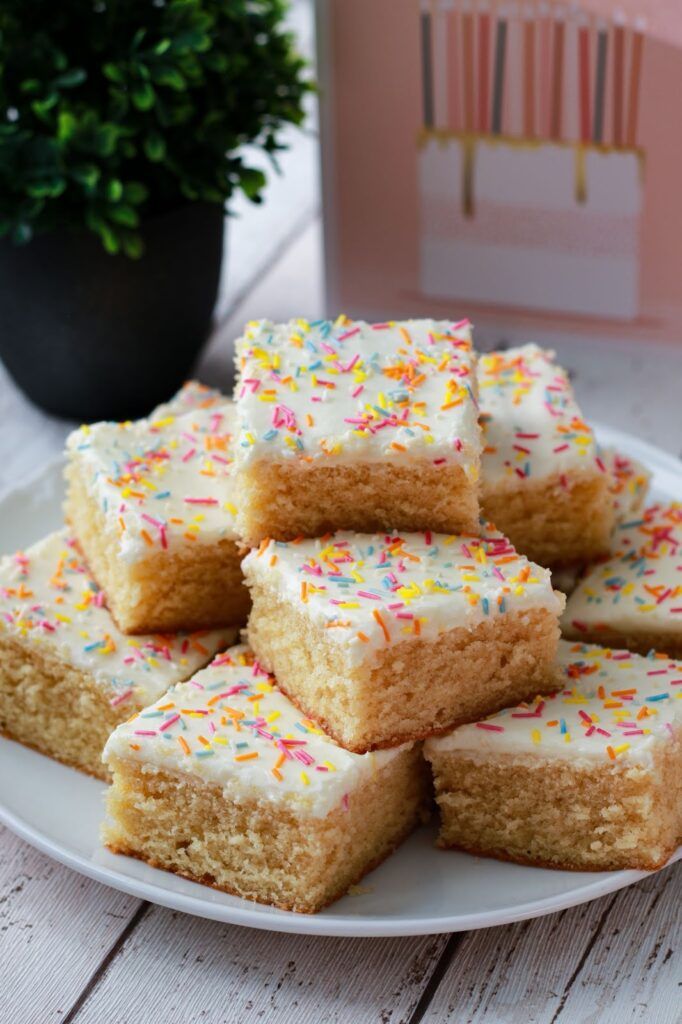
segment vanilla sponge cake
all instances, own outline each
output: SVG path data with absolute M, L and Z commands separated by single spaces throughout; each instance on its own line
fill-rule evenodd
M 75 431 L 68 439 L 66 516 L 94 576 L 107 595 L 108 605 L 122 631 L 129 633 L 207 628 L 244 624 L 249 603 L 240 568 L 241 555 L 235 521 L 233 462 L 233 405 L 226 401 L 176 415 L 172 412 L 127 424 L 101 423 Z
M 0 560 L 0 732 L 55 759 L 99 777 L 106 778 L 100 755 L 107 737 L 118 724 L 178 682 L 186 679 L 234 639 L 235 630 L 173 635 L 125 636 L 120 632 L 105 606 L 104 597 L 66 531 L 57 531 L 22 552 Z
M 244 559 L 243 570 L 254 601 L 248 627 L 250 643 L 262 662 L 277 675 L 279 685 L 293 701 L 348 749 L 361 752 L 427 736 L 553 686 L 551 671 L 559 635 L 558 620 L 565 598 L 552 590 L 549 573 L 516 553 L 508 541 L 491 527 L 482 538 L 430 533 L 356 534 L 344 531 L 326 538 L 286 542 L 266 541 Z
M 682 503 L 649 505 L 637 518 L 619 524 L 615 532 L 611 556 L 585 574 L 570 597 L 562 621 L 562 630 L 566 637 L 625 647 L 643 654 L 653 649 L 666 652 L 674 657 L 682 657 Z
M 682 664 L 658 657 L 645 658 L 628 652 L 561 641 L 558 656 L 559 681 L 556 694 L 513 707 L 425 743 L 425 755 L 432 766 L 441 818 L 440 845 L 460 848 L 479 854 L 541 866 L 591 870 L 631 868 L 656 869 L 665 863 L 682 839 Z
M 295 320 L 280 325 L 264 319 L 250 323 L 235 347 L 239 377 L 235 391 L 239 432 L 235 449 L 238 489 L 238 526 L 249 547 L 268 537 L 286 540 L 339 529 L 477 531 L 480 434 L 477 419 L 475 359 L 469 321 L 412 320 L 371 324 L 339 317 L 335 322 Z
M 361 756 L 343 750 L 295 708 L 245 647 L 236 647 L 217 657 L 211 665 L 118 728 L 106 745 L 104 757 L 113 774 L 104 839 L 112 851 L 135 856 L 154 865 L 245 898 L 300 912 L 315 912 L 342 895 L 356 881 L 392 851 L 418 822 L 427 802 L 426 774 L 419 747 L 410 745 Z
M 644 507 L 649 489 L 651 475 L 648 469 L 636 459 L 613 448 L 608 447 L 600 449 L 600 456 L 609 477 L 609 490 L 614 510 L 614 535 L 617 526 L 631 519 L 636 518 Z M 554 584 L 560 591 L 568 596 L 572 593 L 586 567 L 584 562 L 578 561 L 571 564 L 565 564 L 553 570 L 552 577 Z
M 566 372 L 554 362 L 554 354 L 530 344 L 481 356 L 477 368 L 483 438 L 481 501 L 483 513 L 528 557 L 546 566 L 585 560 L 607 552 L 614 519 L 613 504 L 609 494 L 609 476 L 597 450 L 593 432 L 584 421 Z

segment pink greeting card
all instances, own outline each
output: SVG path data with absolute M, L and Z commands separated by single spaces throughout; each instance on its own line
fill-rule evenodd
M 682 189 L 682 124 L 676 109 L 682 86 L 682 4 L 629 2 L 616 9 L 602 0 L 572 6 L 538 2 L 505 3 L 482 0 L 332 0 L 319 6 L 321 29 L 326 252 L 330 306 L 354 315 L 467 314 L 486 321 L 682 340 Z

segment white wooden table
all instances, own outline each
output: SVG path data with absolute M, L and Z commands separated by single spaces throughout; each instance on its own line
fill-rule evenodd
M 236 1024 L 263 1021 L 273 1024 L 402 1024 L 484 1022 L 488 1024 L 678 1024 L 682 1019 L 681 909 L 682 870 L 679 864 L 624 891 L 543 919 L 471 933 L 418 938 L 349 940 L 269 934 L 188 917 L 134 899 L 74 874 L 0 828 L 0 1023 L 5 1024 Z M 231 254 L 236 258 L 218 307 L 222 319 L 198 369 L 201 380 L 225 386 L 230 368 L 230 343 L 246 320 L 255 316 L 317 316 L 326 312 L 322 293 L 315 140 L 311 134 L 298 140 L 284 165 L 289 169 L 262 210 L 239 209 L 243 219 L 231 225 Z M 585 415 L 630 431 L 679 455 L 682 445 L 681 348 L 644 349 L 610 342 L 601 346 L 554 339 L 561 358 L 573 371 Z M 46 416 L 26 403 L 0 367 L 0 496 L 57 454 L 71 425 Z M 310 35 L 310 19 L 306 0 L 294 10 L 300 32 Z

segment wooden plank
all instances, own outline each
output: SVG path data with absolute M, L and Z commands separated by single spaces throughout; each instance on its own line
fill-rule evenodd
M 599 939 L 585 963 L 564 991 L 555 1020 L 560 1024 L 572 1024 L 577 1021 L 598 1021 L 602 1024 L 636 1024 L 678 1024 L 682 1018 L 682 1001 L 679 993 L 682 982 L 682 960 L 679 953 L 682 940 L 682 868 L 678 865 L 623 892 L 610 910 Z
M 0 826 L 0 1016 L 3 1021 L 19 1024 L 52 1024 L 61 1021 L 103 959 L 119 940 L 140 905 L 139 901 L 74 873 L 46 857 Z
M 448 940 L 447 936 L 359 940 L 298 936 L 263 932 L 219 924 L 153 907 L 140 924 L 73 1021 L 77 1024 L 100 1024 L 105 1021 L 141 1024 L 163 1019 L 165 1024 L 242 1024 L 246 1021 L 266 1020 L 270 1024 L 367 1024 L 408 1022 Z
M 649 1022 L 672 1024 L 679 1019 L 678 989 L 680 968 L 674 952 L 680 941 L 680 903 L 682 896 L 682 873 L 678 865 L 623 891 L 558 914 L 509 926 L 468 933 L 423 1016 L 424 1024 L 451 1022 L 458 1024 L 551 1024 Z

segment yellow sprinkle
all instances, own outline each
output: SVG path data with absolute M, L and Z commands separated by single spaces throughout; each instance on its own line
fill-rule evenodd
M 303 771 L 300 772 L 300 777 L 304 785 L 309 785 L 310 781 L 308 775 Z

